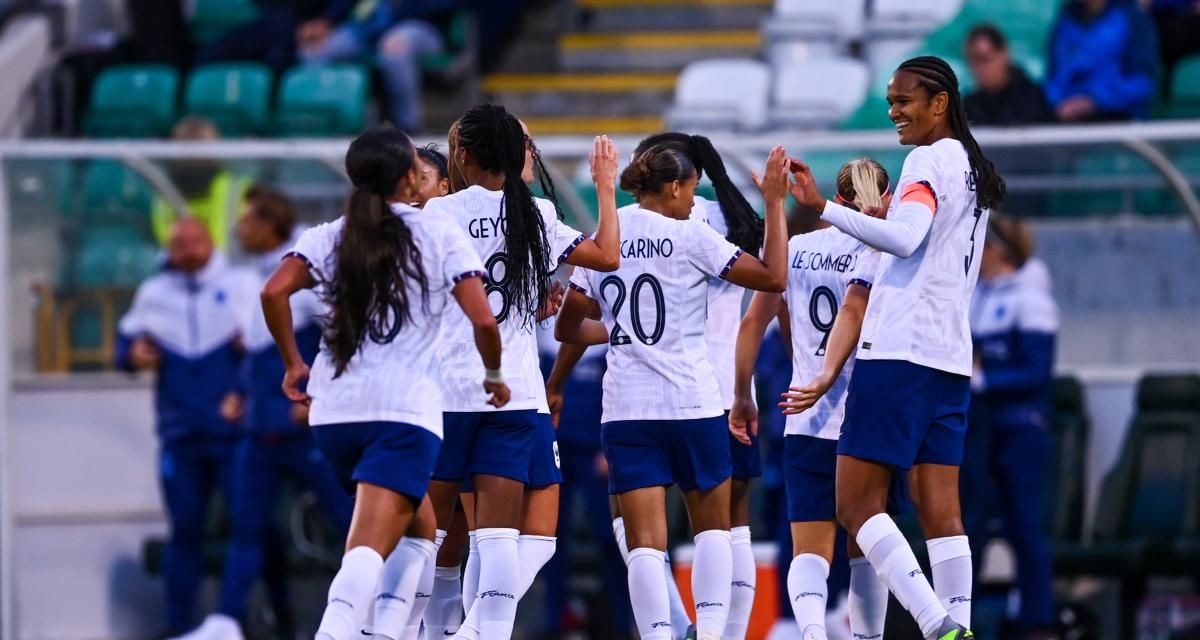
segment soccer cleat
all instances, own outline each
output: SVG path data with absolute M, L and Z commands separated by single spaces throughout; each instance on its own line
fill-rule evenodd
M 697 640 L 697 629 L 695 624 L 688 625 L 688 627 L 682 639 L 683 640 Z
M 954 622 L 952 618 L 947 616 L 933 637 L 934 640 L 974 640 L 974 635 L 970 630 Z

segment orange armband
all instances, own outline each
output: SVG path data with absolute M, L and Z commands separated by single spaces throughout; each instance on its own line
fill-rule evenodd
M 926 182 L 917 182 L 909 185 L 904 188 L 901 195 L 901 202 L 917 202 L 926 205 L 932 212 L 936 214 L 937 208 L 937 204 L 935 195 L 931 187 Z

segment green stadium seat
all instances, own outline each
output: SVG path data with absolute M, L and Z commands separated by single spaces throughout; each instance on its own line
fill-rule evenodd
M 1178 63 L 1174 70 L 1170 90 L 1170 96 L 1164 108 L 1164 116 L 1172 118 L 1193 118 L 1200 117 L 1200 55 L 1194 55 L 1186 58 Z
M 211 41 L 233 28 L 249 23 L 258 17 L 259 13 L 258 3 L 254 0 L 197 0 L 190 24 L 192 35 L 197 42 L 204 43 Z
M 88 228 L 81 236 L 75 261 L 73 284 L 80 288 L 134 288 L 158 269 L 159 248 L 148 235 L 139 229 L 122 226 Z
M 331 65 L 327 66 L 301 66 L 290 69 L 282 79 L 277 112 L 277 129 L 281 134 L 291 137 L 327 137 L 355 134 L 365 126 L 369 76 L 362 67 L 349 65 Z
M 112 160 L 98 160 L 89 164 L 84 171 L 78 218 L 84 224 L 112 224 L 121 223 L 138 225 L 144 229 L 148 226 L 153 197 L 152 189 L 146 180 L 134 171 L 118 161 Z
M 473 65 L 476 57 L 475 44 L 476 18 L 474 12 L 463 10 L 455 13 L 443 34 L 446 47 L 440 52 L 423 56 L 420 62 L 424 72 L 436 75 L 454 76 L 460 71 L 457 67 L 464 65 Z
M 272 88 L 272 75 L 270 69 L 264 65 L 255 63 L 209 64 L 195 69 L 188 78 L 184 98 L 184 113 L 201 116 L 215 123 L 223 136 L 241 137 L 267 134 L 270 128 L 270 104 Z
M 178 71 L 165 65 L 123 65 L 110 68 L 101 73 L 93 86 L 88 109 L 84 117 L 83 131 L 87 136 L 111 138 L 136 138 L 166 136 L 176 119 L 176 97 L 179 81 Z

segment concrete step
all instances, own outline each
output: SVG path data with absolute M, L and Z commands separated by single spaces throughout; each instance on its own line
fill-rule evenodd
M 523 118 L 534 136 L 545 135 L 646 135 L 662 131 L 665 123 L 662 115 L 644 115 L 640 116 L 608 117 L 568 116 Z
M 567 115 L 586 117 L 641 117 L 647 114 L 661 113 L 664 106 L 672 100 L 678 74 L 667 72 L 663 73 L 555 74 L 498 74 L 484 78 L 483 91 L 492 101 L 502 104 L 525 117 L 549 117 Z
M 561 68 L 570 71 L 600 70 L 649 71 L 675 71 L 699 59 L 719 57 L 754 57 L 761 51 L 762 37 L 760 31 L 747 29 L 714 31 L 649 31 L 606 33 L 575 33 L 562 36 L 559 40 Z
M 731 29 L 758 29 L 762 21 L 771 11 L 773 0 L 577 0 L 576 5 L 576 25 L 578 29 L 599 32 L 660 29 L 675 30 Z

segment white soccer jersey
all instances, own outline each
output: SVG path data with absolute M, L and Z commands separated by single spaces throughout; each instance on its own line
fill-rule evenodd
M 654 212 L 633 208 L 618 212 L 622 233 L 620 269 L 608 274 L 577 268 L 570 286 L 599 302 L 610 337 L 604 381 L 603 418 L 605 422 L 642 419 L 681 420 L 720 416 L 724 412 L 704 333 L 710 277 L 722 277 L 742 252 L 705 223 L 694 220 L 674 220 Z
M 474 186 L 456 193 L 429 201 L 423 209 L 427 215 L 446 217 L 454 221 L 467 234 L 469 243 L 484 262 L 489 302 L 499 324 L 503 348 L 502 372 L 512 394 L 508 404 L 498 410 L 487 404 L 488 397 L 481 385 L 484 375 L 484 367 L 477 354 L 472 325 L 460 309 L 452 309 L 440 350 L 442 366 L 445 412 L 471 412 L 546 409 L 544 381 L 540 371 L 534 322 L 523 322 L 521 314 L 512 309 L 499 284 L 507 277 L 507 259 L 504 226 L 503 193 Z M 535 198 L 544 222 L 552 269 L 564 260 L 585 238 L 581 233 L 558 220 L 553 204 L 548 200 Z
M 252 353 L 274 348 L 274 340 L 269 331 L 261 305 L 255 301 L 244 308 L 242 337 L 243 345 L 248 352 Z M 292 295 L 289 301 L 293 318 L 293 327 L 298 330 L 320 321 L 326 310 L 314 290 L 301 290 Z M 274 272 L 284 257 L 293 250 L 292 246 L 298 241 L 303 233 L 295 233 L 291 243 L 286 243 L 277 249 L 253 258 L 250 268 L 255 276 L 254 285 L 260 290 Z
M 927 183 L 936 196 L 937 208 L 929 233 L 912 255 L 906 259 L 882 253 L 879 271 L 866 313 L 857 357 L 862 360 L 901 360 L 968 377 L 972 370 L 972 344 L 969 323 L 970 300 L 976 284 L 988 220 L 988 211 L 977 206 L 974 180 L 966 152 L 959 140 L 943 139 L 929 146 L 917 147 L 906 158 L 896 192 L 901 193 L 913 183 Z M 890 206 L 897 207 L 901 199 L 895 198 Z
M 720 278 L 712 278 L 709 285 L 705 334 L 708 347 L 709 358 L 715 369 L 724 410 L 732 409 L 734 390 L 736 340 L 743 312 L 744 288 Z M 692 219 L 702 219 L 723 237 L 728 236 L 728 226 L 725 216 L 718 203 L 696 196 L 692 212 Z
M 832 227 L 792 237 L 789 243 L 789 263 L 787 288 L 784 295 L 789 311 L 792 340 L 792 356 L 793 370 L 791 386 L 804 386 L 822 370 L 828 340 L 849 284 L 858 284 L 871 288 L 879 262 L 879 253 L 856 239 Z M 854 363 L 853 353 L 837 379 L 827 392 L 814 406 L 802 413 L 786 417 L 785 435 L 801 435 L 834 440 L 838 438 L 845 411 L 845 401 Z
M 407 282 L 410 317 L 390 341 L 383 343 L 367 338 L 339 377 L 334 378 L 335 364 L 324 342 L 312 368 L 307 390 L 312 399 L 309 422 L 314 425 L 374 421 L 404 422 L 420 426 L 441 437 L 443 407 L 437 348 L 440 336 L 452 310 L 462 313 L 452 295 L 452 289 L 462 278 L 482 275 L 484 266 L 460 229 L 449 219 L 429 215 L 406 205 L 391 205 L 395 214 L 401 216 L 412 231 L 413 239 L 420 251 L 429 295 L 424 301 L 416 282 Z M 345 220 L 339 219 L 305 231 L 290 252 L 307 261 L 318 282 L 329 282 L 337 268 L 334 252 Z M 476 384 L 482 386 L 483 375 L 481 362 Z

